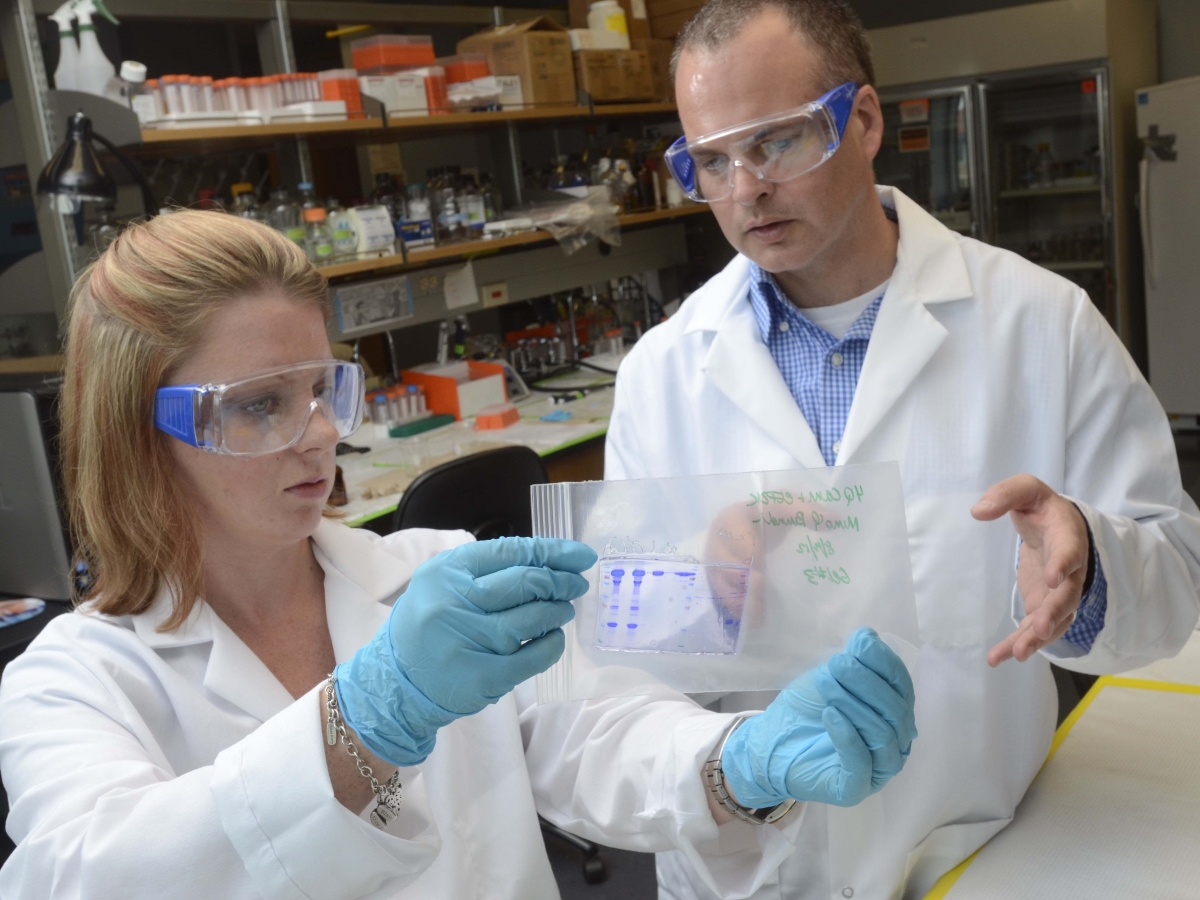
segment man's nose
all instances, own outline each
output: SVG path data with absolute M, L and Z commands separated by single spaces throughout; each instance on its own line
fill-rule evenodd
M 773 192 L 773 184 L 759 176 L 739 161 L 734 162 L 732 177 L 733 181 L 731 197 L 740 204 L 746 206 L 754 206 L 759 200 Z

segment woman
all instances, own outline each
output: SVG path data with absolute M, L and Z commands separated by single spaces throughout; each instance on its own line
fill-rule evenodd
M 790 850 L 799 815 L 766 825 L 739 822 L 735 799 L 722 808 L 701 779 L 702 766 L 734 723 L 675 696 L 536 706 L 525 681 L 554 662 L 595 554 L 574 542 L 519 538 L 474 544 L 465 532 L 404 531 L 382 539 L 322 517 L 334 474 L 335 444 L 361 420 L 361 371 L 332 360 L 326 334 L 326 284 L 295 245 L 266 227 L 215 212 L 177 212 L 128 229 L 81 278 L 72 295 L 62 416 L 64 467 L 75 545 L 96 577 L 78 612 L 57 618 L 6 672 L 0 690 L 0 765 L 12 810 L 6 827 L 19 846 L 0 874 L 1 897 L 555 897 L 557 893 L 541 841 L 536 813 L 599 841 L 640 850 L 684 849 L 719 894 L 754 889 Z M 789 751 L 785 739 L 806 722 L 792 701 L 732 732 L 745 747 L 724 762 L 730 789 L 786 807 L 789 795 L 824 799 L 798 776 L 842 784 L 844 800 L 871 788 L 873 763 L 887 764 L 871 737 L 854 737 L 859 769 L 846 773 L 827 743 Z M 883 720 L 842 700 L 863 734 Z M 891 665 L 845 657 L 856 673 Z M 830 716 L 812 682 L 809 700 Z

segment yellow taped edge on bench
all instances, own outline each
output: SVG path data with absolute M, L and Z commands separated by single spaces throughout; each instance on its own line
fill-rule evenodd
M 1101 691 L 1106 687 L 1120 687 L 1134 689 L 1200 695 L 1200 686 L 1106 675 L 1099 677 L 1092 687 L 1057 729 L 1042 768 L 1049 762 L 1069 733 Z M 923 900 L 943 900 L 983 848 L 981 847 L 953 869 L 942 876 L 925 896 Z

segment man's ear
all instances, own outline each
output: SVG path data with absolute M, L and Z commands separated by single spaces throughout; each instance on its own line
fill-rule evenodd
M 860 88 L 856 97 L 850 120 L 847 126 L 859 129 L 859 135 L 864 153 L 869 160 L 873 160 L 878 153 L 882 145 L 884 127 L 881 103 L 875 89 L 869 85 L 865 85 Z

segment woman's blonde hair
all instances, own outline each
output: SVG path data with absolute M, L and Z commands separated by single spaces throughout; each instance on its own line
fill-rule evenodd
M 70 296 L 65 375 L 60 408 L 63 476 L 76 562 L 86 562 L 92 583 L 75 601 L 90 601 L 95 609 L 110 616 L 144 613 L 164 585 L 172 590 L 175 607 L 161 630 L 175 630 L 186 620 L 203 588 L 201 540 L 193 512 L 174 471 L 166 442 L 174 439 L 157 430 L 153 422 L 156 391 L 199 342 L 209 318 L 229 300 L 274 291 L 302 305 L 312 303 L 328 314 L 327 283 L 297 245 L 272 229 L 248 220 L 216 211 L 176 211 L 128 228 L 97 260 L 80 274 Z

